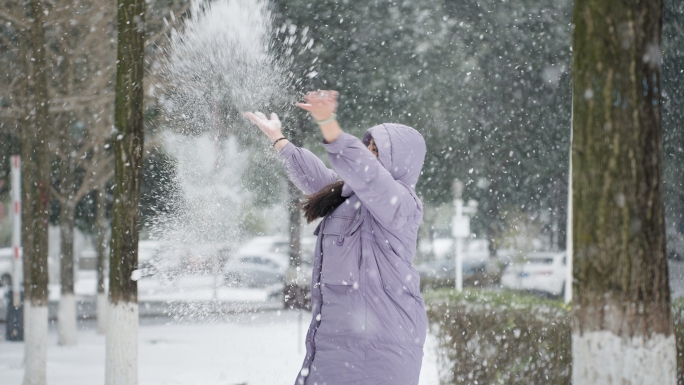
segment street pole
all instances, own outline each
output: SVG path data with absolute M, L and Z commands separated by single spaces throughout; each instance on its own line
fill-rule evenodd
M 455 289 L 460 293 L 463 288 L 463 248 L 464 240 L 470 238 L 471 234 L 470 229 L 470 215 L 474 215 L 478 205 L 476 200 L 469 200 L 467 207 L 464 207 L 462 196 L 464 185 L 460 180 L 454 180 L 452 187 L 454 199 L 454 207 L 455 211 L 452 220 L 452 235 L 454 239 L 455 269 Z
M 461 292 L 463 288 L 463 273 L 462 269 L 463 257 L 463 238 L 461 234 L 455 233 L 455 270 L 456 274 L 455 281 L 455 287 L 458 292 Z M 463 219 L 463 200 L 458 197 L 455 201 L 456 212 L 455 217 L 457 225 L 461 224 Z
M 13 230 L 12 234 L 13 260 L 13 274 L 12 279 L 13 305 L 16 309 L 21 306 L 20 287 L 21 267 L 21 255 L 22 253 L 21 246 L 21 162 L 19 154 L 11 157 L 12 198 L 13 212 Z
M 564 292 L 564 301 L 566 304 L 572 302 L 573 286 L 573 244 L 572 239 L 573 235 L 572 228 L 572 207 L 573 203 L 572 194 L 573 189 L 572 182 L 572 151 L 570 151 L 569 175 L 568 186 L 567 222 L 566 239 L 566 274 Z

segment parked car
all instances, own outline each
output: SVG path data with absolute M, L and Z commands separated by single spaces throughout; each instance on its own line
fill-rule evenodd
M 310 310 L 311 306 L 311 293 L 310 291 L 313 265 L 313 260 L 317 238 L 312 236 L 307 237 L 302 237 L 301 242 L 301 251 L 300 258 L 301 264 L 297 267 L 288 267 L 285 279 L 285 287 L 283 299 L 285 308 L 300 308 Z
M 169 280 L 184 275 L 199 275 L 220 273 L 230 257 L 232 249 L 230 245 L 220 244 L 186 244 L 170 242 L 163 242 L 146 240 L 139 242 L 139 268 L 142 273 L 142 277 L 162 276 Z
M 285 273 L 289 262 L 287 257 L 278 253 L 261 252 L 259 253 L 243 253 L 236 255 L 227 262 L 223 271 L 225 279 L 224 283 L 229 286 L 266 287 L 278 284 L 284 284 Z
M 219 272 L 222 270 L 230 256 L 230 248 L 215 244 L 194 244 L 184 246 L 186 251 L 181 261 L 183 270 L 192 274 L 211 274 Z
M 164 275 L 168 278 L 172 278 L 179 269 L 182 258 L 186 250 L 177 250 L 174 248 L 164 247 L 157 241 L 139 241 L 138 246 L 138 267 L 142 274 L 142 278 Z
M 515 290 L 524 290 L 543 293 L 554 296 L 562 296 L 564 292 L 567 265 L 565 252 L 533 252 L 525 255 L 521 258 L 507 266 L 502 274 L 501 283 L 502 287 Z
M 276 235 L 277 236 L 258 236 L 253 238 L 248 241 L 237 250 L 237 254 L 266 252 L 275 253 L 279 253 L 287 255 L 289 251 L 289 241 L 288 237 Z
M 439 259 L 425 262 L 416 266 L 416 269 L 420 277 L 420 283 L 421 291 L 425 289 L 433 289 L 441 287 L 453 287 L 455 284 L 455 269 L 456 265 L 454 259 Z M 464 286 L 478 286 L 482 281 L 485 270 L 485 262 L 481 262 L 463 261 L 462 265 L 463 281 Z
M 289 238 L 285 236 L 259 236 L 251 239 L 238 249 L 236 253 L 237 257 L 247 255 L 260 255 L 264 253 L 270 253 L 282 255 L 287 264 L 284 273 L 284 292 L 283 296 L 284 306 L 287 308 L 295 307 L 310 308 L 310 290 L 312 271 L 313 256 L 316 243 L 316 237 L 310 236 L 301 237 L 301 264 L 297 267 L 289 267 L 289 255 L 290 247 Z
M 14 258 L 13 248 L 0 248 L 0 286 L 11 286 L 12 282 L 13 268 L 13 256 Z

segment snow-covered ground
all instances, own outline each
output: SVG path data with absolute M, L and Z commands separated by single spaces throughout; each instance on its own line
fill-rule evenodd
M 190 324 L 169 324 L 169 318 L 141 319 L 139 331 L 139 385 L 261 385 L 289 385 L 293 383 L 304 355 L 303 340 L 311 313 L 302 312 L 301 323 L 297 311 L 265 311 L 267 312 L 226 316 L 220 323 Z M 51 322 L 48 338 L 47 382 L 51 385 L 95 385 L 104 383 L 105 361 L 105 336 L 96 334 L 96 324 L 93 320 L 79 323 L 78 345 L 71 347 L 57 346 L 56 326 Z M 0 339 L 0 385 L 21 385 L 23 376 L 23 343 L 12 343 Z M 438 385 L 434 337 L 429 336 L 426 346 L 420 385 Z
M 185 275 L 176 277 L 172 282 L 153 278 L 143 278 L 138 281 L 138 298 L 140 302 L 151 301 L 196 301 L 200 300 L 205 301 L 213 300 L 239 302 L 262 302 L 268 300 L 269 289 L 234 288 L 225 286 L 219 276 L 218 280 L 212 275 Z M 74 289 L 76 297 L 81 299 L 95 296 L 97 280 L 96 271 L 78 271 Z M 60 284 L 49 284 L 49 301 L 58 301 L 60 296 Z
M 141 316 L 146 316 L 172 313 L 186 307 L 205 308 L 209 307 L 220 308 L 225 312 L 241 311 L 259 309 L 277 309 L 282 307 L 281 288 L 277 285 L 265 288 L 229 287 L 209 275 L 185 275 L 176 277 L 173 281 L 162 280 L 148 277 L 140 279 L 138 283 L 138 300 L 140 304 Z M 78 271 L 74 288 L 76 305 L 79 317 L 95 317 L 96 288 L 96 276 L 94 271 Z M 61 296 L 59 284 L 49 284 L 49 312 L 50 318 L 56 318 L 57 304 Z M 0 322 L 5 321 L 6 311 L 6 287 L 0 287 Z

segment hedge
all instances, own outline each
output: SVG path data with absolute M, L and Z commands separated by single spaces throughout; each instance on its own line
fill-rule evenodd
M 469 288 L 460 293 L 450 290 L 429 291 L 424 293 L 431 330 L 438 340 L 438 361 L 440 384 L 462 384 L 471 385 L 494 384 L 570 384 L 572 370 L 571 343 L 571 322 L 569 308 L 559 300 L 542 299 L 531 295 L 505 291 L 497 292 Z M 678 299 L 672 304 L 678 355 L 678 384 L 684 385 L 684 300 Z

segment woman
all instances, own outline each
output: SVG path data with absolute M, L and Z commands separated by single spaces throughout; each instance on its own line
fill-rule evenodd
M 319 91 L 306 94 L 304 103 L 296 104 L 310 113 L 319 125 L 332 170 L 308 150 L 294 146 L 281 134 L 281 125 L 275 113 L 269 119 L 261 113 L 246 113 L 247 118 L 257 125 L 271 140 L 286 168 L 289 177 L 308 197 L 303 207 L 308 220 L 324 217 L 314 234 L 318 236 L 314 260 L 312 280 L 312 320 L 306 338 L 307 353 L 295 385 L 401 385 L 418 384 L 427 325 L 424 303 L 419 291 L 419 276 L 411 264 L 415 254 L 418 228 L 422 218 L 422 204 L 414 191 L 423 163 L 426 149 L 423 138 L 415 129 L 397 124 L 381 124 L 367 130 L 362 141 L 342 131 L 336 119 L 337 91 Z

